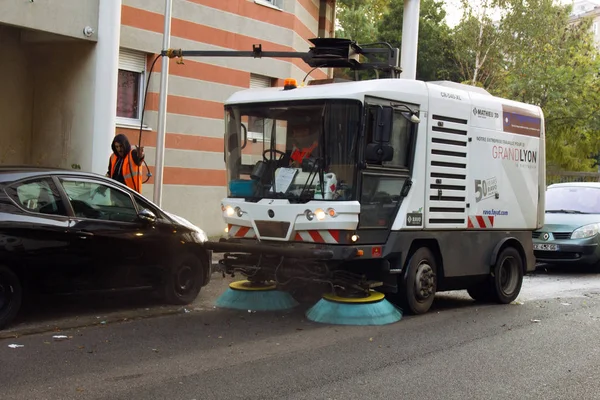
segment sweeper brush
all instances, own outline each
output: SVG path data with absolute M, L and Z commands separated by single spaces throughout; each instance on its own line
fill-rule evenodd
M 240 310 L 263 311 L 279 311 L 292 309 L 299 304 L 289 293 L 276 290 L 275 284 L 261 283 L 254 283 L 247 280 L 232 282 L 227 290 L 216 300 L 216 307 Z
M 385 299 L 384 294 L 374 291 L 370 291 L 369 295 L 365 297 L 342 297 L 331 294 L 327 294 L 316 304 L 307 311 L 306 316 L 311 321 L 322 323 L 341 325 L 385 325 L 400 321 L 402 317 L 401 311 Z

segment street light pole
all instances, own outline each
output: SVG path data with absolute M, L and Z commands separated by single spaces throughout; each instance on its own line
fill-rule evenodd
M 155 165 L 154 195 L 153 200 L 156 205 L 161 208 L 164 164 L 165 141 L 166 131 L 167 105 L 169 62 L 169 57 L 162 57 L 159 99 L 157 138 Z M 170 49 L 172 0 L 165 0 L 164 26 L 163 37 L 163 50 Z

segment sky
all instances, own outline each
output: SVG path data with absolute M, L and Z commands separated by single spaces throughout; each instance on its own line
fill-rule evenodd
M 458 24 L 462 15 L 462 9 L 460 0 L 444 0 L 445 4 L 446 16 L 446 21 L 449 26 L 453 27 Z M 563 4 L 572 4 L 574 0 L 557 0 Z M 600 0 L 586 0 L 599 5 L 600 5 Z M 471 0 L 472 3 L 478 3 L 480 2 Z

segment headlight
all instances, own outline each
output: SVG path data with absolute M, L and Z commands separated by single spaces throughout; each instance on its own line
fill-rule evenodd
M 571 235 L 571 239 L 578 239 L 589 238 L 595 236 L 599 233 L 600 233 L 600 224 L 594 223 L 595 224 L 591 224 L 583 226 L 579 228 L 575 229 Z
M 208 241 L 208 237 L 204 231 L 200 230 L 194 230 L 192 234 L 197 241 L 203 243 Z
M 326 214 L 325 213 L 322 209 L 317 209 L 314 213 L 317 219 L 317 220 L 321 220 L 325 219 Z
M 305 209 L 305 215 L 306 217 L 309 221 L 313 220 L 313 219 L 315 215 L 312 211 L 307 209 L 306 211 Z
M 233 207 L 229 206 L 227 206 L 225 207 L 225 211 L 227 215 L 228 216 L 233 216 L 235 211 Z

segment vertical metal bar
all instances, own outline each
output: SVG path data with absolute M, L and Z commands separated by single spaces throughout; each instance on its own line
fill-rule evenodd
M 417 54 L 420 10 L 420 0 L 404 0 L 404 7 L 401 52 L 401 65 L 402 71 L 400 77 L 404 79 L 416 79 Z
M 158 120 L 156 153 L 155 168 L 154 195 L 153 199 L 155 204 L 160 207 L 162 202 L 163 173 L 164 169 L 164 161 L 165 141 L 166 129 L 167 107 L 168 81 L 169 67 L 169 57 L 162 57 L 159 101 Z M 165 0 L 164 26 L 163 37 L 163 50 L 167 50 L 170 46 L 171 24 L 172 0 Z

